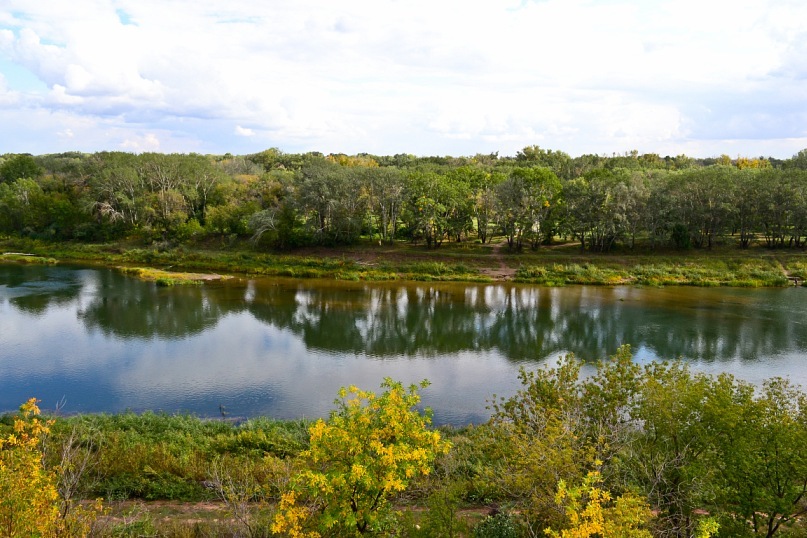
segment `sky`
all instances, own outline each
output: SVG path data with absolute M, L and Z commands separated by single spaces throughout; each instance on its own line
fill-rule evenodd
M 788 158 L 807 146 L 807 1 L 795 0 L 261 0 L 0 0 L 0 152 L 46 153 L 105 150 L 249 154 L 273 147 L 289 153 L 303 152 L 438 155 L 513 154 L 528 145 L 580 154 L 647 153 L 709 157 L 719 155 Z

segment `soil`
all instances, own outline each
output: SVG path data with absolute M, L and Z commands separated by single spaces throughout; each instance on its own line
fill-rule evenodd
M 484 268 L 480 269 L 480 274 L 487 276 L 496 281 L 508 281 L 513 279 L 516 273 L 516 269 L 508 266 L 502 251 L 508 246 L 503 242 L 492 246 L 493 251 L 492 258 L 498 265 L 496 268 Z

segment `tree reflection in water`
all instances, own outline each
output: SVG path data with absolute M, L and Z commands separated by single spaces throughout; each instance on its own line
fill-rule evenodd
M 87 410 L 115 410 L 128 407 L 183 409 L 212 415 L 222 402 L 236 413 L 240 404 L 244 414 L 268 413 L 277 416 L 320 415 L 328 410 L 337 386 L 353 383 L 373 387 L 386 375 L 413 381 L 428 377 L 434 384 L 425 394 L 443 421 L 485 420 L 485 399 L 516 387 L 518 366 L 535 367 L 570 351 L 587 361 L 606 357 L 623 344 L 631 344 L 641 360 L 683 358 L 694 360 L 704 368 L 739 373 L 745 367 L 753 378 L 792 374 L 797 382 L 803 371 L 800 357 L 807 356 L 807 332 L 800 329 L 807 316 L 806 288 L 761 290 L 676 288 L 659 289 L 587 287 L 549 288 L 500 284 L 322 282 L 281 279 L 240 280 L 164 289 L 111 270 L 0 265 L 0 365 L 0 384 L 7 389 L 0 408 L 13 408 L 38 389 L 102 403 L 84 404 Z

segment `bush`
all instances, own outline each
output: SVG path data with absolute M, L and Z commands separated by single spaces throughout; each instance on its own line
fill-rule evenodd
M 511 516 L 505 513 L 500 513 L 488 516 L 475 526 L 472 533 L 473 538 L 518 538 L 520 534 L 519 528 Z

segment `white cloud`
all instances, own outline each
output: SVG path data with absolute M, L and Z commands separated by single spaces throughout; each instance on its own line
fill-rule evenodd
M 127 139 L 120 143 L 120 148 L 128 151 L 137 152 L 159 151 L 161 146 L 159 138 L 153 133 L 149 133 L 139 136 L 135 136 Z
M 257 151 L 273 145 L 289 151 L 307 150 L 386 153 L 467 154 L 490 150 L 510 154 L 533 142 L 575 154 L 687 146 L 698 156 L 715 142 L 748 139 L 749 151 L 759 139 L 778 141 L 763 145 L 779 156 L 789 156 L 790 144 L 807 133 L 789 118 L 806 116 L 803 36 L 807 33 L 807 4 L 795 1 L 734 1 L 656 0 L 639 4 L 625 0 L 550 0 L 534 2 L 352 0 L 337 3 L 313 0 L 285 4 L 232 1 L 78 0 L 74 2 L 7 0 L 7 14 L 0 19 L 0 55 L 39 77 L 50 91 L 24 93 L 24 105 L 85 119 L 103 132 L 127 133 L 122 137 L 93 136 L 99 144 L 110 138 L 134 148 L 145 143 L 145 133 L 159 133 L 163 150 L 224 152 Z M 753 132 L 764 118 L 764 135 Z M 753 114 L 742 107 L 755 102 Z
M 9 89 L 5 78 L 1 72 L 0 75 L 0 107 L 7 106 L 12 106 L 16 104 L 19 100 L 19 94 L 10 90 Z

